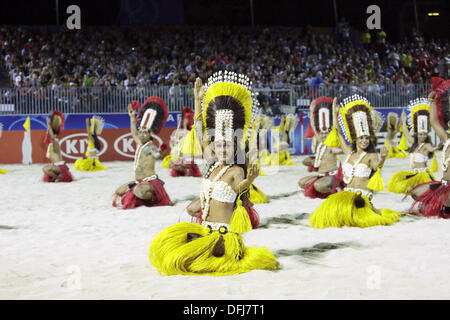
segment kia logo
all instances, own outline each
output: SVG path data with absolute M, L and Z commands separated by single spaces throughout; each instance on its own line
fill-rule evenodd
M 133 158 L 134 158 L 135 150 L 134 143 L 133 145 L 134 140 L 131 135 L 131 133 L 127 133 L 117 138 L 114 143 L 114 150 L 121 155 L 126 157 Z
M 61 149 L 61 154 L 65 157 L 72 159 L 76 159 L 80 158 L 85 155 L 88 148 L 87 134 L 83 133 L 79 133 L 75 134 L 69 135 L 61 139 L 60 143 Z M 106 140 L 99 136 L 98 137 L 101 142 L 102 146 L 100 152 L 96 155 L 100 156 L 107 150 L 108 146 Z
M 130 132 L 126 134 L 122 135 L 117 138 L 114 143 L 114 150 L 121 155 L 130 158 L 134 158 L 135 154 L 135 145 L 134 140 Z M 160 147 L 163 143 L 162 139 L 159 136 L 152 134 L 152 137 L 159 142 Z

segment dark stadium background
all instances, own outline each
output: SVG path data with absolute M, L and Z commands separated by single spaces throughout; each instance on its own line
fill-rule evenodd
M 418 23 L 420 31 L 428 38 L 448 38 L 449 22 L 449 1 L 441 0 L 397 0 L 393 1 L 369 0 L 322 0 L 318 1 L 270 0 L 160 0 L 46 0 L 33 1 L 18 0 L 14 1 L 2 1 L 2 10 L 0 10 L 0 24 L 41 25 L 56 25 L 56 6 L 58 2 L 60 24 L 63 24 L 68 15 L 65 11 L 68 6 L 74 4 L 81 8 L 81 25 L 134 25 L 138 24 L 163 25 L 251 25 L 251 14 L 250 3 L 253 3 L 254 25 L 307 26 L 305 25 L 332 27 L 336 26 L 334 4 L 336 5 L 338 19 L 344 16 L 353 29 L 364 31 L 367 17 L 366 10 L 369 5 L 378 5 L 381 9 L 381 23 L 391 40 L 399 40 L 407 35 L 416 25 L 414 10 L 414 2 L 416 3 Z M 438 12 L 439 16 L 428 16 L 428 12 Z

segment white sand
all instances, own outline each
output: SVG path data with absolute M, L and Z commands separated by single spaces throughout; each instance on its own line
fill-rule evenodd
M 0 207 L 0 299 L 450 299 L 450 220 L 404 216 L 396 225 L 367 228 L 331 228 L 320 230 L 308 226 L 309 214 L 321 203 L 321 199 L 308 199 L 297 191 L 297 180 L 308 172 L 301 164 L 302 157 L 292 157 L 298 165 L 282 167 L 277 175 L 261 176 L 255 182 L 269 197 L 288 194 L 267 204 L 255 205 L 263 224 L 273 217 L 290 214 L 292 223 L 273 223 L 244 235 L 246 246 L 266 246 L 273 251 L 305 249 L 298 254 L 279 257 L 283 269 L 276 272 L 254 270 L 249 273 L 226 277 L 194 276 L 161 276 L 148 261 L 149 242 L 162 230 L 178 221 L 190 199 L 198 195 L 201 180 L 197 178 L 173 178 L 158 162 L 158 172 L 171 198 L 178 201 L 174 207 L 139 208 L 134 210 L 119 210 L 111 206 L 111 195 L 119 185 L 132 180 L 132 162 L 105 162 L 108 171 L 88 173 L 73 170 L 73 164 L 68 164 L 77 181 L 67 184 L 54 184 L 41 182 L 43 164 L 23 165 L 0 165 L 10 173 L 0 176 L 0 192 L 3 196 Z M 412 199 L 401 202 L 402 196 L 382 191 L 373 200 L 375 207 L 406 211 Z M 408 159 L 387 159 L 383 175 L 386 184 L 391 173 L 408 167 Z M 339 248 L 322 252 L 308 252 L 313 246 L 323 242 L 344 245 Z M 438 172 L 435 177 L 440 180 L 442 173 Z M 292 219 L 297 214 L 299 219 Z

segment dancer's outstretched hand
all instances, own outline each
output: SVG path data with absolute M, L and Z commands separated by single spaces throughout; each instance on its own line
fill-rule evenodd
M 386 146 L 382 146 L 380 149 L 380 154 L 382 158 L 386 158 L 388 155 L 388 148 Z
M 433 91 L 429 94 L 428 98 L 432 103 L 435 99 L 436 94 L 435 91 Z
M 135 118 L 135 114 L 136 112 L 133 108 L 131 102 L 128 106 L 128 113 L 130 117 L 130 118 L 134 119 Z
M 259 174 L 259 169 L 257 165 L 256 164 L 252 164 L 254 165 L 249 166 L 248 170 L 247 179 L 251 181 L 254 181 Z

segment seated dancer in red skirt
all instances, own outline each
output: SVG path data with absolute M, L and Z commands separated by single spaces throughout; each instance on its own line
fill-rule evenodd
M 432 181 L 421 184 L 411 190 L 410 195 L 414 198 L 414 202 L 408 211 L 412 214 L 418 214 L 429 217 L 450 218 L 450 172 L 449 168 L 450 160 L 450 140 L 448 137 L 448 132 L 450 121 L 450 106 L 449 102 L 450 94 L 450 80 L 444 80 L 433 76 L 432 81 L 434 91 L 430 93 L 429 97 L 430 103 L 430 123 L 441 141 L 445 143 L 442 153 L 442 164 L 443 176 L 441 181 Z
M 128 106 L 128 111 L 130 118 L 130 125 L 132 136 L 137 145 L 134 162 L 135 180 L 121 186 L 116 191 L 113 197 L 113 206 L 124 209 L 131 209 L 141 206 L 163 206 L 172 205 L 171 201 L 163 186 L 164 182 L 159 179 L 155 172 L 155 160 L 161 157 L 161 148 L 157 148 L 153 143 L 152 134 L 158 134 L 163 127 L 167 119 L 168 114 L 167 107 L 164 101 L 157 97 L 149 97 L 141 107 L 138 102 L 134 101 Z M 136 118 L 136 108 L 138 113 Z M 136 129 L 136 119 L 138 127 Z
M 304 192 L 305 196 L 312 198 L 325 198 L 329 195 L 344 188 L 345 184 L 343 181 L 342 167 L 337 167 L 337 155 L 343 151 L 339 148 L 328 147 L 324 143 L 330 131 L 332 124 L 332 107 L 333 99 L 326 97 L 321 97 L 311 102 L 310 109 L 311 128 L 313 129 L 315 141 L 319 143 L 316 148 L 316 153 L 314 158 L 309 167 L 308 172 L 317 171 L 318 174 L 304 177 L 298 181 L 299 186 Z
M 46 182 L 70 182 L 74 180 L 70 172 L 68 167 L 62 159 L 60 148 L 59 141 L 57 137 L 61 132 L 64 125 L 64 115 L 60 112 L 55 110 L 52 114 L 51 119 L 47 118 L 47 126 L 48 128 L 44 143 L 48 144 L 46 156 L 51 162 L 51 164 L 44 166 L 43 169 L 44 174 L 43 181 Z
M 182 119 L 183 129 L 178 129 L 172 134 L 176 136 L 174 143 L 174 147 L 171 153 L 172 154 L 167 157 L 171 156 L 169 166 L 171 169 L 170 175 L 173 177 L 185 176 L 202 177 L 202 175 L 197 165 L 193 160 L 185 157 L 181 156 L 181 148 L 183 144 L 183 140 L 191 129 L 194 122 L 194 112 L 188 107 L 184 107 L 182 111 Z

